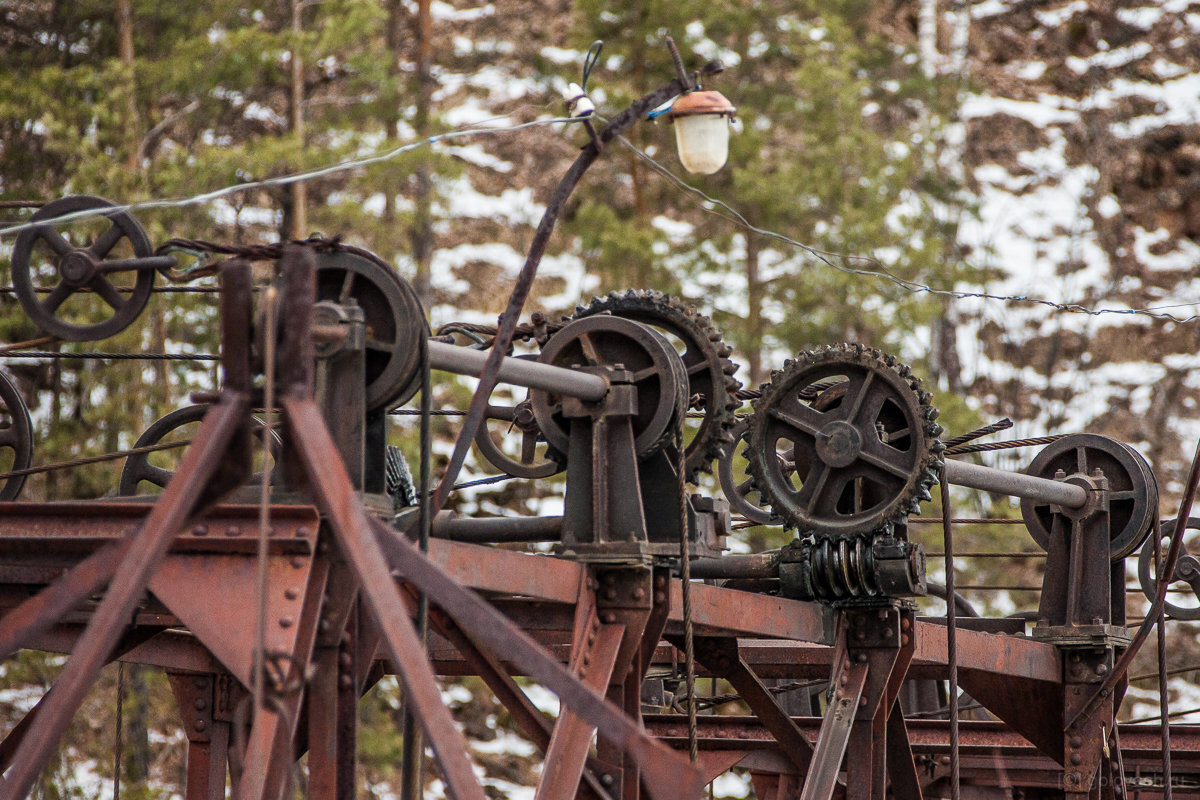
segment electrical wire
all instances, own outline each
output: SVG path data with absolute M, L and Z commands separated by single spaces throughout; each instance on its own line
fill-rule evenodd
M 580 119 L 561 117 L 535 120 L 505 127 L 461 129 L 434 135 L 399 146 L 385 152 L 340 162 L 325 167 L 227 186 L 207 192 L 176 199 L 150 200 L 83 210 L 35 222 L 25 222 L 0 228 L 0 238 L 51 224 L 57 225 L 76 220 L 122 212 L 132 212 L 153 209 L 173 209 L 205 204 L 241 192 L 301 183 L 390 161 L 415 150 L 445 141 L 475 136 L 517 132 L 532 128 L 579 123 Z
M 777 232 L 755 226 L 742 214 L 727 203 L 708 194 L 686 182 L 623 136 L 617 139 L 628 149 L 679 188 L 702 199 L 705 204 L 704 211 L 736 223 L 747 230 L 804 251 L 829 267 L 847 274 L 890 282 L 903 290 L 913 294 L 925 294 L 960 299 L 992 300 L 1007 303 L 1025 303 L 1048 307 L 1064 312 L 1085 314 L 1091 316 L 1112 315 L 1143 316 L 1183 324 L 1200 320 L 1200 314 L 1183 317 L 1165 313 L 1160 313 L 1161 309 L 1195 307 L 1200 303 L 1184 303 L 1138 309 L 1092 308 L 1080 303 L 1062 303 L 1026 295 L 1003 295 L 986 292 L 974 292 L 939 289 L 930 285 L 898 276 L 886 270 L 878 259 L 871 256 L 843 254 L 823 250 L 803 243 Z M 836 260 L 860 262 L 873 265 L 873 269 L 846 266 Z
M 1141 316 L 1183 324 L 1200 320 L 1200 314 L 1181 316 L 1163 312 L 1167 309 L 1196 307 L 1199 303 L 1180 303 L 1142 308 L 1092 308 L 1082 303 L 1062 303 L 1027 295 L 1010 295 L 942 289 L 921 282 L 900 277 L 886 270 L 878 259 L 871 256 L 837 253 L 807 245 L 781 233 L 756 226 L 729 204 L 689 184 L 623 136 L 617 135 L 617 139 L 640 159 L 679 188 L 702 199 L 707 212 L 735 222 L 747 230 L 804 251 L 826 265 L 843 273 L 887 281 L 912 294 L 927 294 L 958 299 L 974 299 L 1038 305 L 1069 313 L 1078 313 L 1093 316 L 1110 315 Z M 557 117 L 537 120 L 505 127 L 471 128 L 446 132 L 410 142 L 383 153 L 344 161 L 321 168 L 254 181 L 249 181 L 182 198 L 153 200 L 77 211 L 47 220 L 21 223 L 0 227 L 0 238 L 48 224 L 58 224 L 105 214 L 165 208 L 181 208 L 208 203 L 244 191 L 282 186 L 305 182 L 389 161 L 420 148 L 459 138 L 517 132 L 531 128 L 585 122 L 588 118 Z M 851 267 L 837 261 L 868 263 L 875 268 Z M 27 205 L 36 206 L 41 202 L 28 201 Z

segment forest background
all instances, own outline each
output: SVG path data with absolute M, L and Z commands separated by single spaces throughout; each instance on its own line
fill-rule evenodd
M 584 53 L 597 38 L 605 47 L 587 87 L 600 115 L 609 117 L 674 75 L 663 37 L 675 35 L 689 69 L 720 57 L 727 70 L 710 82 L 739 108 L 728 167 L 706 179 L 682 173 L 666 123 L 640 123 L 590 171 L 559 224 L 528 305 L 558 317 L 598 293 L 652 287 L 692 301 L 720 327 L 750 388 L 798 350 L 841 341 L 864 342 L 901 356 L 924 378 L 952 435 L 1000 417 L 1013 418 L 1015 436 L 1088 430 L 1136 445 L 1156 468 L 1168 517 L 1197 433 L 1197 278 L 1200 160 L 1200 4 L 1188 2 L 1000 2 L 996 0 L 768 0 L 701 7 L 679 3 L 528 0 L 291 0 L 181 5 L 160 0 L 5 0 L 0 10 L 0 200 L 45 201 L 69 194 L 96 194 L 121 203 L 174 199 L 383 153 L 446 131 L 489 129 L 311 180 L 134 212 L 156 244 L 174 236 L 233 243 L 264 243 L 322 233 L 370 249 L 415 283 L 435 326 L 456 320 L 495 322 L 553 185 L 586 138 L 576 125 L 515 126 L 562 115 L 561 88 L 580 79 Z M 150 423 L 214 382 L 214 370 L 185 361 L 139 362 L 4 358 L 34 414 L 37 464 L 127 448 Z M 162 678 L 139 670 L 126 677 L 123 781 L 129 791 L 165 797 L 178 789 L 181 765 Z M 60 349 L 139 353 L 214 352 L 213 296 L 162 292 L 135 326 L 111 340 Z M 45 797 L 104 795 L 112 778 L 113 672 L 41 786 Z M 397 691 L 386 684 L 364 703 L 363 790 L 388 797 L 398 761 Z M 114 492 L 122 463 L 34 475 L 24 490 L 25 499 L 98 498 Z M 27 656 L 6 665 L 0 713 L 15 718 L 49 685 L 59 662 Z M 458 498 L 458 508 L 475 513 L 543 509 L 547 487 L 515 482 Z M 494 738 L 507 721 L 482 696 L 459 687 L 448 694 L 475 739 Z M 519 752 L 480 754 L 496 792 L 520 795 L 533 763 Z M 0 296 L 0 342 L 23 342 L 40 336 L 8 291 Z M 1037 583 L 1034 560 L 1006 566 L 968 565 L 982 579 Z M 1034 594 L 973 595 L 977 604 L 1003 612 L 1031 606 Z M 777 530 L 745 530 L 739 546 L 756 550 L 781 541 Z M 1014 514 L 1000 499 L 964 493 L 961 503 L 989 513 Z M 461 405 L 467 386 L 439 382 L 436 406 Z M 8 285 L 12 238 L 0 239 L 0 275 Z M 986 463 L 1018 468 L 1030 455 L 1016 450 Z M 436 432 L 444 454 L 456 423 L 442 418 Z M 998 534 L 971 530 L 978 547 L 1001 544 Z M 28 210 L 4 209 L 4 227 L 28 218 Z M 727 204 L 758 230 L 744 226 L 705 195 Z M 412 432 L 399 420 L 393 438 L 411 446 Z M 1004 540 L 1004 548 L 1034 550 L 1031 542 Z

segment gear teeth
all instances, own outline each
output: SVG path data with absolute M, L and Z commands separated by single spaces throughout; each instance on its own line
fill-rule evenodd
M 944 447 L 937 438 L 942 428 L 934 422 L 939 413 L 930 403 L 932 396 L 921 388 L 922 382 L 913 376 L 910 368 L 892 356 L 860 343 L 842 343 L 831 346 L 822 345 L 785 361 L 782 370 L 772 370 L 770 380 L 762 385 L 760 397 L 755 401 L 745 456 L 748 460 L 747 472 L 753 485 L 773 514 L 780 517 L 785 527 L 814 532 L 816 539 L 838 540 L 887 535 L 895 523 L 920 510 L 922 502 L 931 500 L 930 489 L 936 480 L 941 466 L 940 454 Z M 797 506 L 788 475 L 780 473 L 772 448 L 763 445 L 766 430 L 764 420 L 782 402 L 792 402 L 798 390 L 838 375 L 846 375 L 845 368 L 851 366 L 887 376 L 873 384 L 872 391 L 885 392 L 901 410 L 921 454 L 915 468 L 910 471 L 903 487 L 898 487 L 876 511 L 863 513 L 856 528 L 843 519 L 825 519 Z M 821 392 L 817 396 L 832 399 L 839 394 Z

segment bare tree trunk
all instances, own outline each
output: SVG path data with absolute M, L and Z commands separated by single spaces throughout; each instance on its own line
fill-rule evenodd
M 757 387 L 764 379 L 762 364 L 762 349 L 765 332 L 765 325 L 762 314 L 765 288 L 759 273 L 759 257 L 760 247 L 756 236 L 748 233 L 746 240 L 746 262 L 745 267 L 747 283 L 747 328 L 749 339 L 746 354 L 749 369 L 748 378 L 751 387 Z
M 138 114 L 134 79 L 134 52 L 132 0 L 116 0 L 116 24 L 118 36 L 118 54 L 119 60 L 129 76 L 130 84 L 124 88 L 126 95 L 126 117 L 124 123 L 126 139 L 126 165 L 131 171 L 139 168 Z
M 922 70 L 926 78 L 934 78 L 938 70 L 937 27 L 938 23 L 937 14 L 937 0 L 921 0 L 918 15 L 918 36 L 919 52 Z
M 415 289 L 422 303 L 427 310 L 432 307 L 431 266 L 433 248 L 432 205 L 433 184 L 430 164 L 423 160 L 417 169 L 416 180 L 415 213 L 411 236 L 416 272 Z M 414 123 L 418 137 L 423 138 L 429 136 L 433 83 L 432 74 L 433 42 L 430 0 L 418 0 L 416 25 L 418 90 Z
M 291 50 L 290 67 L 290 92 L 291 132 L 302 149 L 305 141 L 305 129 L 303 109 L 304 95 L 304 67 L 298 44 Z M 289 237 L 293 239 L 304 239 L 308 234 L 308 227 L 306 211 L 307 187 L 305 182 L 298 181 L 290 185 L 291 205 Z M 291 28 L 294 35 L 299 37 L 302 32 L 302 0 L 291 0 Z

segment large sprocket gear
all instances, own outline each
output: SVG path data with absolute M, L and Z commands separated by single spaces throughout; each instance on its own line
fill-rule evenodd
M 711 472 L 714 459 L 720 458 L 733 443 L 732 429 L 735 424 L 735 413 L 742 403 L 736 396 L 741 384 L 733 377 L 738 367 L 729 358 L 731 352 L 710 320 L 684 301 L 657 291 L 630 289 L 595 298 L 587 305 L 578 305 L 570 320 L 604 314 L 626 318 L 649 326 L 666 335 L 680 353 L 688 374 L 688 397 L 702 399 L 703 418 L 696 424 L 685 424 L 685 477 L 694 484 L 700 471 Z
M 764 384 L 751 421 L 747 459 L 750 476 L 774 515 L 801 533 L 839 539 L 890 531 L 894 524 L 919 508 L 936 479 L 944 446 L 937 438 L 942 429 L 935 421 L 938 413 L 908 367 L 877 350 L 856 344 L 844 344 L 800 353 Z M 823 395 L 836 392 L 841 396 L 829 402 Z

